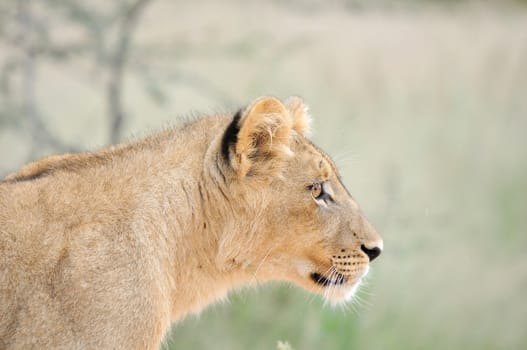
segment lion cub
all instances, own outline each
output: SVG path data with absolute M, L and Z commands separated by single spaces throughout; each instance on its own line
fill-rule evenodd
M 333 161 L 306 138 L 309 122 L 305 106 L 299 98 L 291 98 L 284 103 L 273 97 L 261 97 L 234 115 L 202 118 L 138 141 L 92 152 L 52 156 L 30 164 L 0 181 L 0 349 L 39 348 L 84 349 L 157 349 L 169 325 L 189 313 L 196 313 L 234 288 L 257 281 L 284 280 L 321 294 L 334 303 L 350 300 L 370 264 L 382 251 L 382 241 L 342 183 Z

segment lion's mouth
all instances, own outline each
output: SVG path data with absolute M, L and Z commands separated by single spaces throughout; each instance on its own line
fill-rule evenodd
M 313 281 L 317 284 L 326 287 L 334 285 L 341 285 L 345 283 L 346 283 L 347 277 L 339 273 L 335 272 L 331 275 L 331 278 L 326 277 L 321 274 L 315 272 L 310 274 L 310 276 Z

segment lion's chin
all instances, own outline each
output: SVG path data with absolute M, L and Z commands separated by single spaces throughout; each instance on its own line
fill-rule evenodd
M 322 273 L 318 272 L 327 268 L 319 268 L 313 264 L 302 262 L 298 262 L 297 267 L 298 274 L 290 281 L 302 287 L 309 292 L 319 294 L 324 297 L 327 303 L 333 306 L 341 305 L 351 301 L 353 297 L 356 293 L 363 279 L 369 273 L 369 265 L 365 266 L 362 270 L 350 275 L 344 275 L 337 272 L 332 268 L 333 272 L 327 273 Z
M 352 300 L 353 297 L 357 291 L 362 280 L 361 278 L 355 282 L 351 284 L 340 285 L 336 286 L 329 286 L 323 291 L 323 295 L 326 301 L 333 306 L 337 306 L 341 304 L 344 304 Z
M 310 276 L 311 282 L 315 284 L 319 293 L 322 294 L 328 303 L 334 306 L 349 302 L 353 297 L 357 291 L 361 283 L 363 278 L 368 272 L 369 268 L 365 268 L 358 276 L 346 276 L 335 273 L 331 275 L 331 278 L 325 276 L 318 273 L 311 273 Z

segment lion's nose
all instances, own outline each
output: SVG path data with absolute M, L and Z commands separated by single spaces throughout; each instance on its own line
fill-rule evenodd
M 363 245 L 361 245 L 361 249 L 368 257 L 370 262 L 372 261 L 380 255 L 382 250 L 380 246 L 374 246 L 371 248 L 366 247 L 363 243 Z

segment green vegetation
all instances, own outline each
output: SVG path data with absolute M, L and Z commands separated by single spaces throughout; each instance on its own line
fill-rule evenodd
M 208 113 L 218 108 L 234 108 L 258 95 L 273 94 L 282 97 L 294 94 L 305 97 L 314 118 L 314 140 L 336 158 L 346 184 L 385 238 L 385 252 L 374 264 L 369 278 L 354 304 L 334 310 L 319 298 L 291 286 L 274 284 L 233 293 L 227 301 L 213 306 L 197 317 L 192 316 L 174 326 L 164 349 L 286 349 L 305 350 L 332 349 L 430 349 L 518 349 L 527 348 L 527 304 L 524 299 L 527 288 L 527 124 L 527 12 L 524 8 L 466 2 L 461 7 L 421 7 L 414 1 L 410 11 L 402 0 L 395 9 L 357 8 L 342 0 L 326 7 L 311 2 L 228 2 L 208 1 L 199 3 L 152 0 L 137 19 L 122 86 L 121 99 L 126 116 L 120 135 L 140 135 L 173 123 L 176 117 L 195 110 Z M 14 43 L 0 39 L 0 78 L 0 107 L 0 171 L 4 174 L 33 158 L 68 147 L 91 148 L 108 143 L 108 126 L 106 81 L 112 68 L 104 63 L 118 39 L 119 17 L 100 0 L 91 8 L 109 34 L 100 38 L 100 56 L 93 55 L 93 47 L 72 44 L 89 43 L 94 34 L 83 23 L 96 16 L 85 11 L 56 12 L 65 7 L 35 7 L 33 16 L 50 20 L 46 36 L 49 43 L 68 43 L 79 51 L 59 58 L 36 56 L 33 103 L 53 142 L 36 132 L 27 116 L 28 93 L 24 88 L 24 56 Z M 0 38 L 24 27 L 5 20 L 0 21 Z M 12 9 L 5 3 L 0 6 L 7 15 Z

